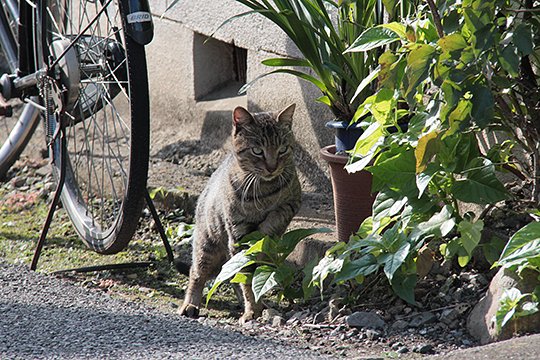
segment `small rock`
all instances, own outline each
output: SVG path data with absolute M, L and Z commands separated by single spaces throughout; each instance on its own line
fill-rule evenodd
M 415 352 L 422 354 L 428 354 L 433 352 L 433 345 L 429 344 L 422 344 L 417 346 L 412 350 Z
M 435 314 L 431 312 L 423 312 L 413 317 L 409 323 L 409 326 L 416 328 L 424 325 L 427 324 L 435 322 L 437 318 Z
M 391 326 L 391 330 L 395 332 L 400 332 L 404 330 L 409 327 L 409 323 L 403 320 L 396 320 Z
M 281 316 L 274 316 L 274 318 L 272 320 L 272 326 L 275 327 L 283 327 L 281 326 L 285 325 L 285 319 Z
M 16 187 L 14 188 L 19 188 L 25 185 L 26 184 L 26 180 L 25 178 L 21 176 L 16 176 L 18 177 L 14 177 L 11 181 L 12 186 Z
M 397 353 L 402 354 L 408 353 L 409 351 L 409 349 L 405 346 L 402 347 L 398 349 L 397 348 Z
M 271 308 L 267 308 L 262 311 L 262 322 L 268 323 L 269 322 L 273 321 L 273 318 L 276 316 L 281 316 L 281 314 L 280 312 L 276 310 Z
M 408 307 L 405 307 L 403 310 L 403 311 L 406 315 L 412 312 L 412 308 Z
M 448 325 L 458 318 L 459 314 L 458 310 L 454 308 L 450 308 L 452 309 L 447 309 L 443 310 L 440 316 L 440 321 Z
M 247 330 L 253 330 L 257 328 L 258 328 L 258 326 L 256 322 L 252 320 L 251 321 L 247 321 L 242 324 L 242 327 Z
M 458 287 L 452 295 L 453 300 L 458 302 L 462 300 L 463 293 L 463 289 Z
M 383 329 L 386 325 L 385 321 L 377 314 L 373 312 L 366 312 L 360 311 L 352 314 L 346 317 L 346 322 L 349 327 L 362 328 Z
M 287 320 L 287 324 L 293 324 L 300 321 L 305 319 L 309 314 L 310 313 L 306 312 L 300 311 L 301 312 L 296 312 Z
M 366 335 L 368 339 L 372 341 L 380 338 L 382 334 L 378 331 L 372 329 L 368 329 L 366 332 Z
M 389 314 L 394 316 L 402 313 L 405 307 L 406 306 L 401 305 L 397 305 L 397 306 L 390 307 L 387 311 Z

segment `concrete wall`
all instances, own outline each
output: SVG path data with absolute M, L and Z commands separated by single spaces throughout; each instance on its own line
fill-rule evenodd
M 323 126 L 333 116 L 324 105 L 314 102 L 320 95 L 316 87 L 289 75 L 275 75 L 262 79 L 249 89 L 245 97 L 234 96 L 240 86 L 230 78 L 234 72 L 232 46 L 247 49 L 247 82 L 266 72 L 270 69 L 260 63 L 263 59 L 284 55 L 300 56 L 296 48 L 280 29 L 259 15 L 252 15 L 234 20 L 214 32 L 226 19 L 249 10 L 233 0 L 217 0 L 207 1 L 183 0 L 162 17 L 168 2 L 161 0 L 151 0 L 150 4 L 154 15 L 155 33 L 154 41 L 147 47 L 147 55 L 150 80 L 151 106 L 153 119 L 152 141 L 154 153 L 167 144 L 184 139 L 195 139 L 203 137 L 202 128 L 210 116 L 214 123 L 230 122 L 230 113 L 236 105 L 246 105 L 250 111 L 277 111 L 294 102 L 297 106 L 295 117 L 294 131 L 299 143 L 297 159 L 305 191 L 330 192 L 330 187 L 326 167 L 319 157 L 319 148 L 333 142 L 333 134 Z M 204 43 L 208 35 L 214 38 Z M 223 126 L 227 132 L 230 126 Z M 179 129 L 172 133 L 170 129 Z

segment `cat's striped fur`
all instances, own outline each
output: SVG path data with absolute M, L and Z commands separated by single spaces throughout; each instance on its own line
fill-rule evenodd
M 198 315 L 204 285 L 207 280 L 218 274 L 222 266 L 239 249 L 233 245 L 246 234 L 256 231 L 272 236 L 281 236 L 300 207 L 301 190 L 293 160 L 294 138 L 292 132 L 292 118 L 295 106 L 291 105 L 277 115 L 272 113 L 263 113 L 251 114 L 243 108 L 237 107 L 233 113 L 233 132 L 232 136 L 233 150 L 213 174 L 198 201 L 195 218 L 196 228 L 194 235 L 192 261 L 188 287 L 180 314 L 194 317 Z M 241 322 L 249 320 L 259 315 L 261 308 L 256 304 L 250 285 L 241 285 L 245 307 Z

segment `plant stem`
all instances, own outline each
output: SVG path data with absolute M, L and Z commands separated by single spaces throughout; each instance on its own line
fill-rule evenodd
M 444 32 L 442 24 L 440 15 L 435 4 L 433 0 L 427 0 L 430 10 L 432 14 L 433 18 L 439 37 L 444 37 Z

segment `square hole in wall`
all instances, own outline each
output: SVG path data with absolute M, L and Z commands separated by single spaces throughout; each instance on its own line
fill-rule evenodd
M 245 84 L 247 71 L 247 50 L 228 43 L 224 42 L 195 33 L 194 38 L 193 60 L 194 68 L 194 88 L 195 100 L 204 100 L 224 98 L 237 96 L 237 93 L 241 86 Z

